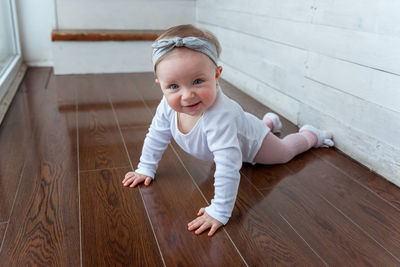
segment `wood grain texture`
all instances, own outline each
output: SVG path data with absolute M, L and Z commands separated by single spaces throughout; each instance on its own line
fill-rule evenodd
M 18 186 L 23 169 L 26 157 L 26 151 L 32 133 L 32 129 L 22 124 L 21 122 L 17 123 L 10 123 L 5 121 L 0 129 L 0 146 L 3 152 L 7 151 L 7 157 L 4 153 L 0 158 L 0 203 L 1 201 L 0 210 L 0 222 L 8 220 L 10 215 Z M 10 134 L 10 131 L 16 134 Z
M 35 68 L 27 71 L 25 76 L 1 125 L 0 130 L 0 146 L 3 151 L 7 151 L 7 156 L 0 157 L 0 196 L 1 200 L 0 211 L 0 221 L 8 221 L 10 217 L 11 212 L 20 179 L 23 171 L 26 158 L 26 151 L 30 145 L 33 132 L 40 120 L 36 105 L 44 101 L 39 99 L 45 89 L 47 80 L 50 73 L 50 68 Z
M 396 187 L 334 149 L 314 149 L 296 157 L 288 164 L 267 166 L 243 164 L 238 195 L 231 220 L 210 239 L 205 233 L 199 236 L 187 230 L 187 223 L 195 217 L 199 208 L 208 205 L 213 195 L 213 179 L 215 165 L 200 161 L 182 151 L 173 141 L 160 162 L 156 178 L 149 187 L 127 188 L 121 185 L 123 175 L 131 169 L 122 166 L 137 165 L 149 123 L 162 95 L 160 89 L 154 83 L 154 73 L 102 75 L 82 75 L 52 76 L 50 68 L 30 68 L 0 128 L 0 146 L 7 150 L 7 157 L 0 157 L 0 216 L 0 266 L 80 266 L 110 266 L 119 265 L 162 266 L 242 266 L 299 265 L 303 266 L 346 265 L 399 266 L 400 210 L 400 190 Z M 231 84 L 221 81 L 224 92 L 237 101 L 247 110 L 261 118 L 269 109 L 242 93 Z M 298 129 L 288 121 L 283 120 L 282 137 Z M 79 177 L 77 164 L 82 164 Z M 129 158 L 125 150 L 124 141 L 129 151 Z M 20 181 L 9 178 L 20 176 Z
M 280 216 L 278 212 L 271 208 L 271 204 L 266 201 L 264 196 L 246 178 L 242 176 L 236 201 L 232 216 L 225 228 L 243 256 L 246 262 L 250 266 L 263 266 L 272 265 L 287 266 L 291 265 L 320 266 L 325 264 L 290 227 Z M 210 163 L 205 163 L 189 155 L 174 144 L 180 158 L 206 198 L 212 200 L 214 193 L 213 183 L 214 179 L 215 165 Z M 283 177 L 277 177 L 278 180 Z
M 141 84 L 140 80 L 144 80 L 143 79 L 132 77 L 132 74 L 118 74 L 110 76 L 105 76 L 103 83 L 107 85 L 107 92 L 109 96 L 116 114 L 120 128 L 141 127 L 145 126 L 148 127 L 152 119 L 152 114 L 150 110 L 143 101 L 141 96 L 138 92 L 138 88 L 140 88 Z
M 159 164 L 157 174 L 155 179 L 149 187 L 141 186 L 141 190 L 145 204 L 148 209 L 150 218 L 154 228 L 166 265 L 183 266 L 197 266 L 205 264 L 212 266 L 244 266 L 244 263 L 233 245 L 223 231 L 219 231 L 211 238 L 205 233 L 198 236 L 187 230 L 187 224 L 195 218 L 199 209 L 207 205 L 200 193 L 176 155 L 170 147 L 165 152 L 162 159 Z M 124 137 L 127 141 L 127 145 L 131 159 L 134 165 L 138 162 L 141 150 L 137 149 L 142 146 L 147 129 L 130 128 L 132 129 L 123 129 Z
M 380 176 L 372 172 L 363 166 L 359 163 L 350 158 L 339 151 L 331 150 L 323 150 L 318 152 L 318 156 L 323 160 L 329 164 L 335 167 L 340 171 L 345 173 L 347 176 L 351 177 L 357 181 L 362 185 L 366 187 L 393 205 L 400 209 L 400 191 L 398 187 L 384 179 Z
M 162 32 L 163 31 L 149 30 L 88 30 L 53 30 L 52 35 L 52 41 L 115 41 L 155 41 Z
M 356 226 L 349 220 L 322 198 L 305 189 L 305 187 L 290 185 L 281 182 L 279 187 L 272 191 L 268 191 L 268 197 L 269 201 L 291 225 L 304 239 L 324 260 L 329 265 L 341 265 L 345 264 L 381 266 L 394 266 L 399 263 L 394 257 Z M 286 178 L 292 180 L 298 179 L 298 175 Z M 373 254 L 369 253 L 374 250 Z
M 316 156 L 321 149 L 311 153 L 307 153 L 301 157 L 296 158 L 294 161 L 287 165 L 293 173 L 299 173 L 298 167 L 307 164 L 307 172 L 314 174 L 308 175 L 306 180 L 303 176 L 297 181 L 312 191 L 316 192 L 325 200 L 365 232 L 382 247 L 383 247 L 400 262 L 400 210 L 395 207 L 390 205 L 381 198 L 369 190 L 361 186 L 354 180 L 343 172 L 321 160 Z M 307 162 L 313 162 L 309 165 Z
M 387 249 L 393 248 L 393 242 L 397 243 L 396 238 L 383 241 L 383 246 L 375 241 L 376 232 L 365 225 L 375 224 L 380 230 L 384 227 L 395 226 L 391 223 L 371 222 L 377 219 L 357 208 L 361 196 L 355 199 L 347 199 L 341 194 L 336 200 L 332 198 L 332 191 L 337 192 L 334 188 L 346 187 L 346 183 L 337 180 L 334 186 L 326 181 L 335 176 L 336 172 L 326 166 L 320 166 L 321 161 L 316 158 L 311 152 L 307 152 L 300 157 L 296 158 L 286 165 L 277 166 L 273 168 L 287 168 L 283 179 L 273 188 L 260 189 L 266 195 L 270 202 L 279 212 L 304 239 L 329 265 L 333 264 L 348 263 L 352 261 L 379 265 L 396 264 L 397 260 Z M 270 173 L 261 167 L 257 170 L 262 174 L 257 175 L 256 170 L 251 171 L 247 169 L 241 170 L 248 176 L 269 177 Z M 342 205 L 347 205 L 351 207 L 352 212 L 362 217 L 363 222 L 353 215 L 345 216 L 346 208 Z M 359 190 L 360 188 L 350 186 L 346 191 Z M 381 216 L 387 220 L 394 217 L 391 213 L 386 216 Z M 375 255 L 368 255 L 368 249 L 376 251 Z M 333 206 L 338 200 L 344 204 L 337 207 Z M 393 235 L 398 232 L 395 227 L 391 229 Z M 375 214 L 379 214 L 379 209 L 382 213 L 382 208 L 374 210 Z M 354 220 L 348 218 L 352 216 Z M 332 204 L 328 199 L 332 200 Z
M 27 148 L 24 155 L 27 159 L 20 186 L 0 255 L 3 266 L 78 266 L 80 261 L 78 203 L 77 181 L 78 183 L 77 166 L 76 134 L 71 134 L 67 129 L 76 125 L 75 116 L 64 116 L 58 112 L 57 104 L 57 89 L 52 81 L 51 90 L 40 88 L 32 91 L 32 99 L 41 100 L 42 105 L 29 105 L 30 111 L 35 115 L 40 113 L 41 117 L 35 117 L 33 137 Z
M 43 85 L 42 80 L 43 82 L 48 72 L 37 72 L 31 70 L 27 72 L 26 76 L 18 90 L 10 107 L 0 127 L 0 146 L 2 151 L 7 151 L 7 157 L 4 153 L 0 158 L 0 197 L 1 201 L 0 210 L 0 222 L 9 220 L 10 215 L 21 176 L 26 158 L 26 150 L 29 145 L 34 127 L 30 119 L 31 114 L 28 109 L 27 90 L 33 90 L 33 83 L 37 88 L 38 84 Z M 36 85 L 33 81 L 31 80 L 36 80 Z
M 376 246 L 377 253 L 369 258 L 365 256 L 366 251 L 354 251 L 349 255 L 341 254 L 344 259 L 348 257 L 360 262 L 374 262 L 379 265 L 394 264 L 398 261 L 398 245 L 399 226 L 398 222 L 399 210 L 392 206 L 372 192 L 356 183 L 352 177 L 347 176 L 345 171 L 340 170 L 341 164 L 333 166 L 318 158 L 319 154 L 338 153 L 331 150 L 318 149 L 311 152 L 307 152 L 297 157 L 287 164 L 268 167 L 258 166 L 245 166 L 242 170 L 254 185 L 258 187 L 266 195 L 275 196 L 276 192 L 282 191 L 285 196 L 293 199 L 293 203 L 301 203 L 303 196 L 311 197 L 313 203 L 321 203 L 317 206 L 324 211 L 317 212 L 316 207 L 311 208 L 309 204 L 303 204 L 303 207 L 295 206 L 292 211 L 300 210 L 299 214 L 315 213 L 310 215 L 310 219 L 300 218 L 292 219 L 297 216 L 292 212 L 288 212 L 290 218 L 286 218 L 301 235 L 306 234 L 305 240 L 312 245 L 315 240 L 307 240 L 313 235 L 307 232 L 305 224 L 312 225 L 316 222 L 309 222 L 308 220 L 324 223 L 336 238 L 342 234 L 351 237 L 352 242 L 345 242 L 351 247 L 343 248 L 349 251 L 370 246 L 371 250 Z M 328 241 L 326 234 L 313 237 L 321 242 L 332 242 L 336 246 L 343 242 L 342 237 L 338 240 Z M 281 203 L 291 203 L 283 197 L 277 204 L 282 213 L 287 212 L 289 208 Z M 327 260 L 328 264 L 332 264 L 331 259 L 337 259 L 336 255 L 321 254 L 323 258 Z M 318 254 L 323 253 L 318 250 L 325 245 L 321 243 L 315 247 Z M 328 218 L 317 218 L 319 216 L 333 212 Z M 295 188 L 300 191 L 296 194 L 288 189 Z M 326 251 L 339 251 L 326 246 Z M 361 231 L 356 235 L 347 231 Z M 357 235 L 361 238 L 368 240 L 364 241 L 357 240 Z M 282 172 L 283 182 L 278 178 Z M 261 183 L 256 177 L 262 178 Z M 317 232 L 317 225 L 313 231 Z M 375 179 L 383 179 L 376 176 Z
M 81 173 L 80 177 L 82 229 L 82 244 L 83 266 L 162 266 L 163 262 L 150 224 L 146 212 L 139 190 L 123 187 L 121 183 L 123 177 L 129 169 L 116 169 L 112 170 L 104 170 Z
M 96 75 L 84 75 L 79 77 L 78 88 L 78 114 L 79 136 L 79 150 L 80 170 L 92 170 L 97 169 L 128 166 L 129 162 L 124 147 L 122 138 L 107 94 L 105 85 L 101 83 L 101 79 Z M 89 109 L 81 112 L 79 107 L 83 104 L 90 105 Z
M 4 235 L 5 235 L 6 230 L 8 223 L 6 222 L 0 222 L 0 244 L 2 244 Z
M 151 111 L 154 114 L 158 105 L 160 102 L 163 96 L 162 92 L 159 85 L 155 83 L 154 78 L 155 80 L 155 76 L 154 73 L 136 73 L 131 76 L 135 83 L 135 87 L 137 90 L 139 94 L 144 101 L 146 105 Z

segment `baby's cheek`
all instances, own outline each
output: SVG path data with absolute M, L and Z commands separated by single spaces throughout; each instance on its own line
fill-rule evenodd
M 167 101 L 170 107 L 176 110 L 176 109 L 180 107 L 180 104 L 178 99 L 173 97 L 167 97 Z
M 207 91 L 203 93 L 203 97 L 201 98 L 205 99 L 208 104 L 212 104 L 215 101 L 216 97 L 216 92 L 213 92 L 211 88 L 211 91 L 210 89 L 208 90 Z

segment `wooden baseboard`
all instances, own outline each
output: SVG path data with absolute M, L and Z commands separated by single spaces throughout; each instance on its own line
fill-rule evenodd
M 54 30 L 52 33 L 52 42 L 59 41 L 116 41 L 153 41 L 157 39 L 159 35 L 164 31 L 161 30 Z

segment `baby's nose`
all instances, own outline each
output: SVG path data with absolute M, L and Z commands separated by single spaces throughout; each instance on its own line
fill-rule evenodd
M 194 97 L 194 92 L 191 90 L 187 90 L 189 89 L 185 90 L 184 91 L 182 97 L 184 100 L 189 99 L 193 97 Z

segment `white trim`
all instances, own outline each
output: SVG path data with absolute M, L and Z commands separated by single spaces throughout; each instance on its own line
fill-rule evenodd
M 20 81 L 21 81 L 26 69 L 26 66 L 22 64 L 21 47 L 19 35 L 16 8 L 15 0 L 9 0 L 10 6 L 11 20 L 12 30 L 14 37 L 14 42 L 16 55 L 9 59 L 8 63 L 4 67 L 0 74 L 0 124 L 5 114 L 18 88 Z
M 24 76 L 27 67 L 24 63 L 23 65 L 21 59 L 14 65 L 16 65 L 11 74 L 6 77 L 8 81 L 6 82 L 10 85 L 6 88 L 5 92 L 2 97 L 1 95 L 0 102 L 0 125 L 12 101 L 14 96 L 16 93 L 20 83 L 22 80 Z
M 13 27 L 13 31 L 15 40 L 15 42 L 14 42 L 17 55 L 17 56 L 21 56 L 22 52 L 21 50 L 21 46 L 19 32 L 19 28 L 17 16 L 17 8 L 15 2 L 15 0 L 10 0 L 11 14 Z
M 9 60 L 9 61 L 4 67 L 4 71 L 1 72 L 0 81 L 0 100 L 2 100 L 5 96 L 17 73 L 22 63 L 22 59 L 20 55 L 16 56 L 15 56 Z

